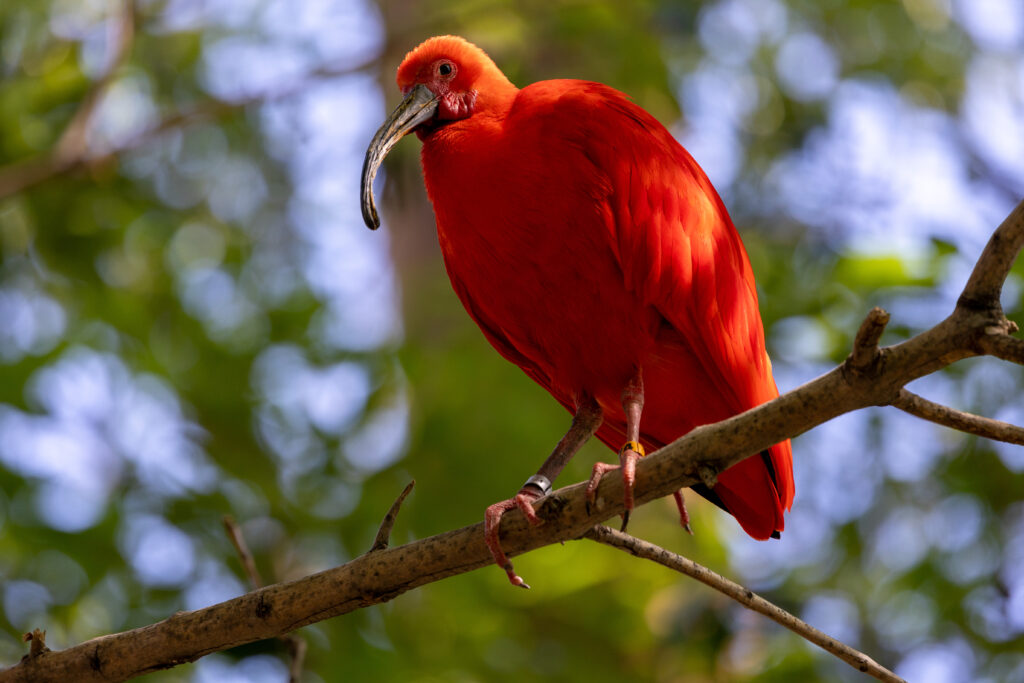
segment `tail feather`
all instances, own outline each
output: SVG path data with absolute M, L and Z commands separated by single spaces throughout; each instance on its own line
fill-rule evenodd
M 784 512 L 791 508 L 794 490 L 791 471 L 791 444 L 787 441 L 762 452 L 759 457 L 751 457 L 728 469 L 720 475 L 714 491 L 724 508 L 733 515 L 748 534 L 759 541 L 778 537 L 785 527 Z

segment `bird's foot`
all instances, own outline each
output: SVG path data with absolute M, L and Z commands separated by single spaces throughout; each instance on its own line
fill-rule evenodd
M 599 462 L 594 465 L 585 493 L 588 505 L 593 504 L 596 498 L 597 489 L 604 474 L 612 470 L 621 469 L 624 489 L 623 500 L 625 511 L 622 516 L 622 530 L 625 531 L 634 503 L 633 489 L 635 482 L 635 470 L 637 461 L 645 455 L 645 451 L 640 443 L 636 441 L 627 441 L 619 451 L 620 465 L 614 465 Z
M 682 527 L 691 535 L 694 535 L 690 524 L 690 520 L 681 489 L 673 494 L 680 516 L 680 522 Z
M 544 522 L 537 514 L 532 505 L 535 501 L 546 495 L 546 491 L 542 492 L 533 485 L 528 484 L 522 488 L 518 494 L 510 499 L 493 504 L 486 509 L 484 522 L 485 526 L 485 542 L 490 551 L 495 562 L 498 566 L 505 570 L 510 581 L 513 585 L 528 589 L 531 588 L 514 572 L 512 562 L 502 550 L 499 537 L 500 522 L 505 513 L 514 509 L 519 509 L 532 526 L 539 526 Z

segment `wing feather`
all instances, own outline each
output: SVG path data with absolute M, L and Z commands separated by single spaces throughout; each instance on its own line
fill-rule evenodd
M 653 307 L 682 335 L 734 415 L 778 396 L 765 344 L 753 273 L 740 238 L 718 194 L 699 166 L 660 123 L 617 91 L 597 84 L 585 84 L 563 100 L 563 106 L 575 106 L 582 110 L 579 142 L 597 171 L 607 176 L 608 232 L 627 288 Z M 791 449 L 788 440 L 769 449 L 769 461 L 751 457 L 723 473 L 714 491 L 750 534 L 762 539 L 783 528 L 783 509 L 791 507 L 793 496 Z

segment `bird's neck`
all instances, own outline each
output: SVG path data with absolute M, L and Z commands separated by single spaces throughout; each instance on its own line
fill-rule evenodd
M 497 76 L 490 78 L 482 78 L 476 89 L 477 94 L 473 112 L 473 116 L 481 115 L 487 118 L 496 119 L 504 119 L 513 105 L 519 90 L 499 72 Z
M 438 119 L 435 126 L 422 126 L 416 133 L 424 143 L 424 158 L 438 153 L 449 152 L 458 153 L 466 144 L 477 148 L 481 144 L 485 146 L 500 132 L 508 115 L 514 104 L 520 90 L 499 73 L 500 78 L 482 79 L 471 93 L 464 93 L 467 104 L 470 108 L 464 117 L 453 120 Z M 449 162 L 457 160 L 449 158 Z

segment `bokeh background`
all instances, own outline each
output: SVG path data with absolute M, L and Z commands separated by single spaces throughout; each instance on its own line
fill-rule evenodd
M 1024 194 L 1024 5 L 1017 0 L 758 0 L 595 2 L 384 0 L 137 0 L 130 40 L 125 40 L 122 3 L 112 0 L 3 0 L 0 11 L 0 351 L 0 664 L 14 664 L 25 651 L 18 635 L 39 626 L 57 648 L 234 597 L 247 588 L 220 517 L 237 517 L 267 579 L 286 580 L 344 562 L 368 549 L 382 514 L 411 477 L 419 482 L 394 531 L 398 543 L 478 521 L 486 505 L 514 493 L 568 426 L 569 415 L 489 347 L 449 291 L 411 138 L 395 148 L 381 183 L 384 229 L 367 232 L 358 210 L 359 170 L 368 139 L 398 98 L 392 75 L 405 52 L 430 35 L 457 32 L 485 47 L 516 84 L 563 76 L 603 81 L 626 92 L 670 127 L 709 173 L 735 217 L 753 261 L 778 382 L 788 390 L 842 361 L 863 314 L 876 303 L 894 314 L 885 344 L 905 338 L 945 317 L 988 235 Z M 681 533 L 669 500 L 635 513 L 632 531 L 730 575 L 916 682 L 1024 681 L 1024 449 L 967 437 L 881 407 L 844 416 L 794 440 L 797 499 L 781 541 L 755 543 L 717 509 L 689 496 L 696 536 Z M 309 645 L 304 681 L 856 681 L 860 675 L 788 632 L 693 582 L 605 547 L 576 541 L 516 560 L 533 591 L 512 590 L 498 568 L 452 578 L 374 607 L 301 630 Z M 984 358 L 963 363 L 911 386 L 931 399 L 1024 424 L 1021 369 Z M 153 681 L 283 681 L 288 673 L 285 646 L 270 640 L 150 676 Z M 61 166 L 48 156 L 96 82 L 110 81 L 82 131 L 80 154 Z M 558 482 L 581 481 L 605 451 L 590 445 Z M 1020 267 L 1007 283 L 1004 305 L 1019 323 L 1023 291 Z

